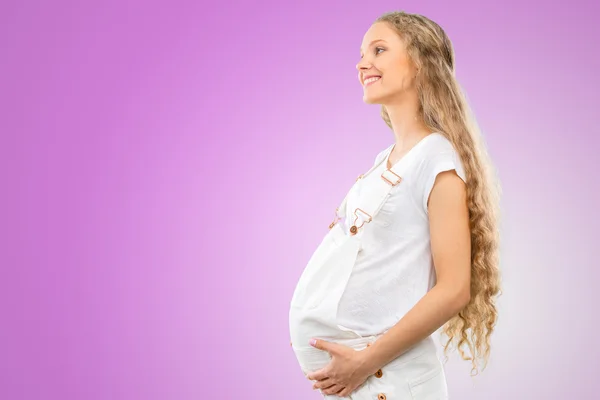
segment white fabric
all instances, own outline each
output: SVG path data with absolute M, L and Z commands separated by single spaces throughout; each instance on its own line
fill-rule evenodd
M 454 169 L 466 183 L 464 168 L 450 141 L 440 134 L 432 134 L 424 144 L 419 155 L 405 171 L 400 184 L 393 188 L 389 197 L 372 221 L 365 226 L 362 242 L 362 251 L 358 253 L 351 275 L 339 304 L 337 323 L 363 336 L 374 335 L 389 329 L 425 295 L 435 285 L 435 272 L 431 255 L 429 229 L 427 214 L 427 201 L 437 176 L 440 172 Z M 391 147 L 378 154 L 375 160 L 384 159 L 374 171 L 356 183 L 348 195 L 346 218 L 350 218 L 355 206 L 361 203 L 361 197 L 369 194 L 370 188 L 381 180 L 381 172 L 385 169 Z
M 392 167 L 392 171 L 402 177 L 402 181 L 393 187 L 381 179 L 392 145 L 379 153 L 372 168 L 351 189 L 338 208 L 344 219 L 335 224 L 326 235 L 311 257 L 298 282 L 290 304 L 289 320 L 292 345 L 303 371 L 309 370 L 316 361 L 327 362 L 327 355 L 319 350 L 312 349 L 308 342 L 313 337 L 342 343 L 359 338 L 379 337 L 395 324 L 435 283 L 435 273 L 431 256 L 426 203 L 436 177 L 443 170 L 455 169 L 460 177 L 465 180 L 464 170 L 450 142 L 439 134 L 431 134 L 422 140 Z M 438 376 L 422 394 L 435 393 L 441 397 L 412 397 L 416 398 L 443 398 L 446 388 L 443 374 L 435 375 L 441 366 L 433 346 L 426 345 L 432 338 L 428 337 L 414 347 L 427 349 L 420 360 L 403 375 L 391 368 L 393 378 L 378 381 L 387 384 L 388 394 L 401 394 L 404 377 L 415 382 L 430 376 Z M 351 234 L 357 208 L 366 211 L 374 218 L 369 222 L 357 221 L 357 234 Z
M 432 338 L 428 337 L 383 367 L 379 376 L 377 374 L 369 376 L 365 382 L 343 399 L 354 400 L 373 400 L 380 399 L 383 394 L 387 400 L 397 399 L 402 400 L 448 400 L 448 390 L 444 368 L 437 355 L 435 342 Z M 305 376 L 324 367 L 331 361 L 331 357 L 328 353 L 312 347 L 307 347 L 300 349 L 294 348 L 300 359 L 305 360 L 302 370 Z M 338 343 L 361 351 L 379 339 L 381 335 L 360 338 L 339 340 Z M 322 395 L 325 400 L 341 399 L 336 395 Z
M 355 337 L 357 333 L 337 323 L 338 304 L 345 290 L 358 254 L 363 250 L 363 236 L 387 200 L 394 188 L 381 178 L 373 183 L 352 209 L 352 215 L 356 217 L 336 224 L 326 235 L 311 257 L 300 278 L 291 301 L 290 316 L 290 332 L 294 343 L 307 343 L 311 337 L 318 336 L 331 339 L 339 339 L 345 337 Z M 392 182 L 397 182 L 393 174 L 403 176 L 405 171 L 417 157 L 427 140 L 423 140 L 416 145 L 390 170 L 386 172 Z M 338 215 L 344 215 L 347 209 L 347 195 L 338 208 Z M 375 164 L 364 176 L 371 174 L 383 162 L 379 156 Z M 341 331 L 350 332 L 350 335 L 341 335 Z

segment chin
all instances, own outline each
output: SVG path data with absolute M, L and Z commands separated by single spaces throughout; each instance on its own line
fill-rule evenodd
M 363 102 L 366 104 L 382 104 L 382 100 L 380 97 L 365 95 L 363 95 Z

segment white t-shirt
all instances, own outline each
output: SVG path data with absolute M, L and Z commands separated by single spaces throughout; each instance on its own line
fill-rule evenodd
M 405 170 L 402 182 L 392 188 L 390 195 L 372 221 L 365 224 L 362 240 L 362 249 L 358 254 L 353 270 L 339 304 L 337 324 L 354 331 L 362 336 L 383 333 L 397 323 L 435 284 L 435 271 L 431 254 L 427 202 L 437 176 L 441 171 L 454 170 L 466 182 L 465 172 L 459 157 L 449 140 L 439 133 L 433 133 L 423 139 L 423 147 Z M 389 146 L 377 155 L 375 164 L 384 157 L 379 166 L 369 174 L 357 182 L 348 194 L 346 220 L 349 226 L 354 219 L 353 213 L 362 193 L 367 193 L 374 180 L 380 180 L 382 171 L 387 168 L 387 160 L 393 146 Z

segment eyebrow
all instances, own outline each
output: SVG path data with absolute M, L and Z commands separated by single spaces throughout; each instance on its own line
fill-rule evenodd
M 377 40 L 373 40 L 368 46 L 369 47 L 375 43 L 380 42 L 386 42 L 385 40 L 381 39 L 375 39 Z M 362 51 L 362 48 L 359 50 Z

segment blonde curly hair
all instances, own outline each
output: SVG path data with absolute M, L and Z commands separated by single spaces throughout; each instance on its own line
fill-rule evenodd
M 463 360 L 472 360 L 472 373 L 478 374 L 477 359 L 483 358 L 485 368 L 489 359 L 490 349 L 490 337 L 494 330 L 498 316 L 495 300 L 500 293 L 499 250 L 499 231 L 498 226 L 500 189 L 494 178 L 492 167 L 486 152 L 480 132 L 455 75 L 455 55 L 451 42 L 442 28 L 436 23 L 424 16 L 400 11 L 383 13 L 375 22 L 386 22 L 398 33 L 405 43 L 409 56 L 417 67 L 416 85 L 420 102 L 419 116 L 429 128 L 446 136 L 454 146 L 462 161 L 467 177 L 467 193 L 471 233 L 471 299 L 467 306 L 443 326 L 442 332 L 448 339 L 444 346 L 444 354 L 447 358 L 448 347 L 454 343 Z M 382 105 L 381 116 L 388 126 L 393 128 L 386 108 Z M 468 346 L 471 356 L 467 356 L 463 349 L 464 344 Z

